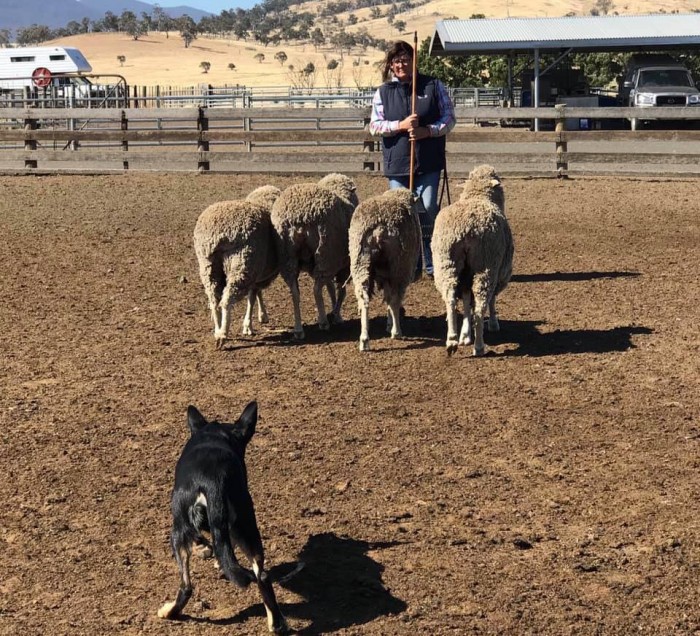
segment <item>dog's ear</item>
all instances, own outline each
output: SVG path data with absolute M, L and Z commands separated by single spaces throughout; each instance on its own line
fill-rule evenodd
M 258 406 L 256 401 L 252 401 L 246 406 L 236 424 L 236 427 L 246 445 L 254 435 L 257 421 Z
M 206 425 L 208 423 L 195 406 L 189 405 L 187 410 L 188 424 L 191 434 L 193 435 Z

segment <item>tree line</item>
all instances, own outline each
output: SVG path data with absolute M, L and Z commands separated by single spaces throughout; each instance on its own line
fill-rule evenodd
M 109 11 L 99 20 L 84 18 L 57 29 L 38 24 L 18 29 L 14 41 L 21 46 L 35 45 L 52 39 L 91 32 L 125 32 L 136 40 L 152 31 L 167 34 L 178 33 L 186 48 L 202 32 L 217 37 L 231 37 L 245 41 L 253 41 L 265 46 L 299 42 L 312 44 L 316 50 L 329 45 L 339 52 L 341 58 L 359 48 L 365 51 L 369 48 L 384 51 L 390 42 L 371 35 L 365 26 L 349 31 L 344 27 L 358 24 L 358 19 L 352 11 L 369 7 L 371 19 L 384 16 L 399 34 L 406 28 L 405 21 L 395 19 L 399 15 L 424 4 L 429 0 L 405 0 L 387 3 L 380 0 L 331 0 L 315 12 L 290 10 L 294 5 L 301 4 L 303 0 L 265 0 L 249 9 L 236 8 L 222 11 L 219 15 L 205 16 L 197 23 L 187 14 L 173 19 L 157 4 L 151 13 L 142 12 L 139 18 L 134 12 L 126 10 L 117 15 Z M 508 62 L 504 56 L 428 57 L 430 39 L 426 38 L 419 47 L 419 70 L 435 76 L 451 87 L 501 87 L 507 84 Z M 611 84 L 623 71 L 630 53 L 573 53 L 563 63 L 583 70 L 589 86 L 602 87 Z M 689 67 L 697 82 L 700 77 L 700 56 L 690 51 L 678 51 L 674 54 Z M 533 64 L 528 57 L 516 57 L 512 73 L 516 78 Z M 606 14 L 613 7 L 611 0 L 596 0 L 595 10 Z M 12 43 L 12 31 L 0 28 L 0 47 Z M 540 61 L 543 68 L 555 60 L 545 54 Z M 473 14 L 470 18 L 484 18 L 484 14 Z M 338 15 L 348 13 L 345 21 Z

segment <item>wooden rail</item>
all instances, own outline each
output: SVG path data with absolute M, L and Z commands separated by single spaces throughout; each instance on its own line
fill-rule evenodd
M 367 132 L 369 109 L 281 109 L 277 108 L 221 109 L 0 109 L 0 171 L 7 173 L 115 172 L 147 170 L 167 170 L 237 172 L 291 172 L 324 173 L 334 170 L 349 173 L 370 172 L 381 173 L 380 141 Z M 463 175 L 480 163 L 492 163 L 501 174 L 550 175 L 564 176 L 575 173 L 608 174 L 700 175 L 700 130 L 603 130 L 607 122 L 640 115 L 638 108 L 573 108 L 558 106 L 554 108 L 457 108 L 458 125 L 448 137 L 448 162 L 451 175 Z M 645 117 L 674 121 L 687 127 L 700 124 L 700 108 L 685 107 L 645 109 Z M 553 130 L 537 132 L 500 126 L 520 121 L 527 123 L 535 117 Z M 584 120 L 595 130 L 567 130 L 567 122 Z M 475 122 L 486 122 L 486 127 L 475 126 Z

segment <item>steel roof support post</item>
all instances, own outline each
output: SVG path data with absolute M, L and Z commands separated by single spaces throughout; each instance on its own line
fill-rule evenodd
M 539 50 L 537 47 L 534 51 L 534 93 L 532 103 L 535 108 L 539 108 L 539 97 L 540 61 L 539 54 Z M 539 131 L 539 119 L 536 117 L 534 120 L 534 130 L 535 132 Z
M 512 52 L 509 52 L 507 62 L 507 93 L 506 97 L 508 106 L 513 107 L 513 67 L 514 61 Z

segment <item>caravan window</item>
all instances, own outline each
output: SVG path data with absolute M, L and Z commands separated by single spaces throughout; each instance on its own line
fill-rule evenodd
M 24 56 L 20 57 L 11 57 L 11 61 L 12 63 L 17 62 L 31 62 L 35 61 L 35 56 Z
M 50 55 L 50 60 L 54 61 L 58 61 L 65 60 L 65 55 Z

